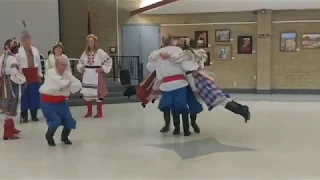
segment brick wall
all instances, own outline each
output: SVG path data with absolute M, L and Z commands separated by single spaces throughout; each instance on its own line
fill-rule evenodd
M 306 20 L 318 19 L 319 10 L 287 11 L 269 11 L 264 14 L 260 14 L 256 15 L 251 12 L 223 13 L 212 13 L 185 15 L 141 15 L 130 17 L 129 11 L 139 7 L 139 0 L 119 0 L 119 15 L 120 27 L 125 24 L 165 24 L 229 22 L 250 21 L 258 22 L 257 24 L 239 25 L 219 25 L 197 26 L 166 26 L 161 27 L 161 33 L 166 32 L 171 32 L 172 34 L 194 36 L 194 31 L 199 30 L 204 30 L 209 31 L 209 38 L 210 44 L 215 46 L 214 37 L 214 33 L 215 29 L 231 29 L 231 35 L 234 60 L 224 61 L 212 60 L 212 65 L 206 69 L 213 70 L 216 74 L 216 79 L 218 84 L 224 88 L 255 89 L 261 90 L 278 89 L 320 89 L 320 63 L 319 59 L 320 55 L 320 50 L 307 50 L 303 49 L 297 52 L 280 52 L 280 32 L 287 31 L 296 31 L 298 36 L 297 47 L 301 49 L 301 39 L 302 33 L 315 32 L 320 32 L 320 24 L 316 23 L 291 24 L 271 24 L 271 20 L 275 21 L 290 20 Z M 87 7 L 86 0 L 63 0 L 61 11 L 62 40 L 66 47 L 65 49 L 68 55 L 74 57 L 79 57 L 83 50 L 85 42 L 86 30 L 86 13 Z M 99 45 L 107 51 L 109 46 L 116 45 L 117 37 L 115 0 L 97 0 L 92 4 L 94 31 L 99 37 Z M 237 54 L 237 36 L 248 35 L 253 36 L 253 49 L 257 52 L 251 55 L 241 55 Z M 271 33 L 271 39 L 261 39 L 257 38 L 259 33 Z M 211 48 L 205 49 L 212 54 L 212 45 Z

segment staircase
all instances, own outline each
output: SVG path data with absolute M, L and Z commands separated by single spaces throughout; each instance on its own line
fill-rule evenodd
M 127 86 L 122 86 L 118 81 L 114 82 L 113 78 L 106 78 L 106 81 L 108 89 L 108 95 L 103 100 L 103 104 L 113 104 L 128 103 L 139 102 L 137 98 L 135 96 L 129 97 L 131 98 L 125 97 L 124 98 L 123 93 Z M 81 96 L 80 93 L 76 93 L 71 95 L 68 100 L 68 105 L 71 106 L 83 106 L 84 104 L 84 100 L 79 96 Z

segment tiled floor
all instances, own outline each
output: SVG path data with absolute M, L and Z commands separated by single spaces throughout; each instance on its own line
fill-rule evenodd
M 44 134 L 46 127 L 44 122 L 24 124 L 18 127 L 23 131 L 20 140 L 12 141 L 0 141 L 0 179 L 283 179 L 320 179 L 320 123 L 319 119 L 320 109 L 320 96 L 303 96 L 279 95 L 275 96 L 239 95 L 232 96 L 241 102 L 249 105 L 252 113 L 252 120 L 246 125 L 241 117 L 235 115 L 220 107 L 211 112 L 205 111 L 199 115 L 198 121 L 202 131 L 200 135 L 194 134 L 190 137 L 179 136 L 175 137 L 170 134 L 164 135 L 160 134 L 159 130 L 163 124 L 162 114 L 156 109 L 156 105 L 149 105 L 145 110 L 138 104 L 104 105 L 105 119 L 85 119 L 81 118 L 85 111 L 85 107 L 75 107 L 71 109 L 78 122 L 78 129 L 72 132 L 73 146 L 67 146 L 60 144 L 59 137 L 61 130 L 56 133 L 56 140 L 59 144 L 55 147 L 48 147 L 44 139 Z

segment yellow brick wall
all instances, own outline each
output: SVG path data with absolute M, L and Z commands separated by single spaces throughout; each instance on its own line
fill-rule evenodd
M 300 49 L 302 50 L 297 52 L 280 52 L 280 32 L 287 31 L 296 31 L 298 36 L 297 47 L 301 48 L 301 37 L 303 33 L 320 33 L 320 23 L 305 23 L 271 24 L 270 32 L 271 36 L 270 40 L 264 41 L 258 38 L 258 25 L 260 32 L 263 32 L 263 24 L 259 26 L 259 24 L 237 25 L 216 25 L 194 26 L 165 26 L 161 27 L 161 33 L 165 32 L 169 32 L 175 35 L 186 35 L 194 38 L 194 31 L 201 30 L 208 31 L 211 47 L 206 49 L 213 57 L 213 45 L 217 45 L 214 35 L 215 29 L 230 29 L 231 33 L 233 53 L 235 59 L 227 61 L 212 60 L 213 64 L 206 69 L 213 70 L 216 74 L 216 79 L 218 84 L 223 88 L 260 89 L 270 88 L 275 89 L 320 89 L 320 49 L 308 50 Z M 129 24 L 158 24 L 205 23 L 233 22 L 263 21 L 264 18 L 250 12 L 215 13 L 173 15 L 138 15 L 130 18 L 130 11 L 138 7 L 141 0 L 119 0 L 119 12 L 120 30 L 122 25 Z M 86 23 L 87 0 L 63 0 L 61 11 L 62 40 L 65 45 L 66 52 L 69 56 L 76 57 L 80 56 L 84 47 L 87 28 Z M 111 46 L 115 46 L 117 42 L 116 13 L 116 7 L 115 0 L 97 0 L 92 4 L 93 18 L 93 25 L 95 33 L 99 36 L 99 45 L 106 50 Z M 272 11 L 270 15 L 273 21 L 298 20 L 306 20 L 319 19 L 320 10 L 303 10 L 299 11 Z M 237 36 L 248 35 L 253 37 L 253 49 L 257 52 L 251 55 L 243 55 L 237 54 Z M 259 84 L 254 77 L 259 73 Z M 271 50 L 263 46 L 270 46 Z M 260 47 L 256 46 L 259 41 Z M 260 56 L 265 53 L 265 57 Z

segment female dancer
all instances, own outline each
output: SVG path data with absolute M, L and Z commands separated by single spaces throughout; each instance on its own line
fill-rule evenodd
M 112 66 L 112 60 L 106 52 L 99 48 L 97 43 L 98 39 L 96 35 L 91 34 L 87 36 L 87 44 L 86 48 L 84 52 L 80 58 L 79 62 L 77 65 L 77 70 L 81 73 L 83 73 L 82 88 L 80 92 L 85 100 L 85 103 L 87 107 L 87 114 L 83 117 L 87 118 L 92 116 L 92 107 L 91 100 L 96 100 L 97 106 L 97 113 L 93 118 L 100 118 L 103 116 L 102 107 L 102 103 L 103 97 L 107 96 L 107 90 L 106 83 L 104 77 L 104 73 L 110 73 Z
M 5 54 L 0 57 L 0 66 L 1 72 L 0 89 L 1 113 L 5 115 L 5 119 L 3 139 L 6 140 L 17 139 L 20 138 L 16 135 L 22 131 L 16 129 L 14 123 L 13 119 L 17 114 L 18 105 L 20 96 L 19 89 L 19 85 L 26 83 L 26 78 L 22 74 L 17 60 L 15 55 L 18 51 L 20 45 L 15 38 L 6 41 L 4 45 Z
M 71 72 L 70 62 L 68 58 L 64 53 L 63 55 L 63 46 L 61 42 L 57 42 L 53 45 L 52 49 L 52 53 L 49 55 L 45 65 L 45 69 L 46 73 L 49 69 L 51 69 L 55 67 L 55 62 L 57 57 L 62 56 L 64 56 L 64 58 L 68 59 L 68 63 L 66 71 Z

